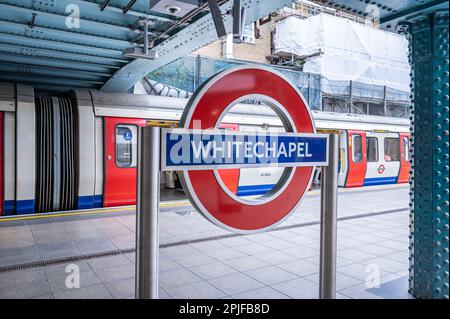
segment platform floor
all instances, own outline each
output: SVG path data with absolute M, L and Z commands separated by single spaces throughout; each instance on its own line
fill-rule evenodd
M 207 221 L 184 202 L 164 203 L 160 216 L 160 298 L 318 298 L 319 244 L 319 194 L 313 192 L 304 199 L 298 211 L 276 229 L 267 233 L 252 235 L 232 235 Z M 0 298 L 134 298 L 135 224 L 134 210 L 112 209 L 86 214 L 53 216 L 38 218 L 0 221 Z M 408 190 L 406 186 L 374 188 L 339 192 L 337 282 L 338 298 L 412 298 L 408 293 L 408 245 L 409 241 Z M 68 265 L 77 265 L 80 271 L 80 288 L 69 289 L 66 285 Z

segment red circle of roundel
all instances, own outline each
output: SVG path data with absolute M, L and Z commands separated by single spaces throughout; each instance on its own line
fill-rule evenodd
M 222 114 L 229 105 L 241 97 L 248 95 L 264 95 L 274 99 L 284 107 L 291 117 L 297 133 L 315 133 L 314 124 L 307 105 L 298 91 L 288 80 L 281 75 L 265 68 L 249 66 L 228 69 L 216 75 L 202 85 L 190 100 L 181 118 L 180 127 L 194 129 L 194 121 L 200 121 L 201 128 L 196 124 L 196 129 L 207 129 L 215 127 Z M 297 207 L 308 188 L 314 167 L 296 167 L 288 186 L 271 201 L 260 204 L 256 203 L 246 204 L 235 200 L 224 191 L 216 178 L 213 170 L 206 170 L 184 171 L 182 181 L 189 197 L 198 210 L 213 222 L 229 230 L 245 233 L 259 231 L 274 225 L 283 220 Z

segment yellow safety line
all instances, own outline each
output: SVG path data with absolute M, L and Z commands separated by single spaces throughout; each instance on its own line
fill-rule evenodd
M 133 209 L 133 206 L 129 207 L 126 207 L 110 209 L 92 210 L 81 211 L 58 213 L 47 213 L 28 216 L 24 215 L 19 216 L 15 216 L 4 218 L 0 218 L 0 222 L 13 221 L 27 220 L 36 219 L 41 219 L 55 217 L 80 216 L 78 215 L 89 215 L 101 213 L 109 213 L 122 212 L 128 210 Z M 179 202 L 167 202 L 159 204 L 162 207 L 171 207 L 190 206 L 190 201 L 181 201 Z
M 68 212 L 54 213 L 34 214 L 29 216 L 25 215 L 15 216 L 4 218 L 0 218 L 0 222 L 13 221 L 27 220 L 36 219 L 41 219 L 55 217 L 80 216 L 78 215 L 89 215 L 103 213 L 114 213 L 134 209 L 135 206 L 130 206 L 126 207 L 108 209 L 92 210 L 80 211 Z M 160 203 L 160 207 L 172 207 L 191 206 L 190 201 L 177 201 L 175 202 L 164 202 Z M 356 192 L 362 189 L 360 188 L 340 188 L 337 192 Z M 320 194 L 320 190 L 315 190 L 307 193 L 306 195 L 316 195 Z M 388 185 L 383 185 L 385 189 L 400 187 L 398 186 L 403 184 L 396 184 L 389 187 L 385 187 Z M 370 188 L 375 190 L 375 187 Z

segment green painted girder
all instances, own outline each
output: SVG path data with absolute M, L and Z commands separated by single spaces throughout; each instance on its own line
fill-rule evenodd
M 358 15 L 368 17 L 373 17 L 379 21 L 382 27 L 393 32 L 396 32 L 397 24 L 403 20 L 410 14 L 430 12 L 443 7 L 448 0 L 377 0 L 324 0 L 322 1 L 317 1 L 334 8 L 338 10 L 343 10 Z
M 449 13 L 447 9 L 425 14 L 417 14 L 410 17 L 405 21 L 409 33 L 412 69 L 413 105 L 412 113 L 413 127 L 412 131 L 413 153 L 412 162 L 413 174 L 411 190 L 411 203 L 410 292 L 417 298 L 449 298 L 449 25 Z

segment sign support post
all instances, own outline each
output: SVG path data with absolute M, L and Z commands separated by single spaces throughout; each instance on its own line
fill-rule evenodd
M 312 116 L 300 93 L 293 84 L 281 75 L 265 68 L 252 66 L 242 66 L 228 69 L 209 79 L 190 100 L 182 115 L 179 129 L 162 129 L 155 127 L 139 128 L 136 233 L 136 299 L 158 299 L 159 246 L 158 221 L 161 171 L 181 171 L 180 179 L 187 196 L 197 211 L 214 223 L 222 228 L 244 234 L 266 231 L 281 222 L 296 210 L 310 182 L 314 167 L 323 167 L 321 192 L 320 243 L 320 299 L 332 299 L 336 298 L 336 244 L 339 138 L 337 134 L 317 134 Z M 272 134 L 261 134 L 257 132 L 231 132 L 220 130 L 218 126 L 229 107 L 250 96 L 262 98 L 278 114 L 287 132 Z M 227 188 L 221 180 L 217 170 L 231 168 L 237 169 L 266 166 L 287 167 L 286 174 L 274 188 L 270 196 L 251 206 Z M 245 86 L 239 91 L 234 84 L 237 79 L 255 85 L 251 87 Z M 201 127 L 196 127 L 196 121 L 201 122 Z M 230 214 L 230 209 L 238 213 Z M 261 91 L 269 95 L 260 95 Z
M 138 148 L 137 201 L 136 228 L 136 270 L 135 291 L 137 299 L 158 299 L 158 294 L 159 252 L 159 229 L 158 218 L 160 189 L 159 191 L 160 171 L 160 128 L 156 127 L 144 127 L 139 129 Z
M 336 272 L 337 220 L 338 189 L 339 137 L 337 134 L 330 134 L 328 149 L 329 157 L 328 166 L 322 167 L 321 200 L 320 231 L 320 276 L 319 295 L 320 299 L 336 299 Z

